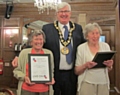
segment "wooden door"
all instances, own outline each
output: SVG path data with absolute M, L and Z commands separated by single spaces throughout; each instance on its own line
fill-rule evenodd
M 107 42 L 110 46 L 111 50 L 115 51 L 115 26 L 101 26 L 103 31 L 102 37 L 103 36 L 105 36 L 105 42 Z M 110 95 L 116 95 L 116 92 L 114 88 L 115 88 L 115 55 L 113 59 L 114 61 L 114 63 L 112 71 L 109 72 L 110 84 Z

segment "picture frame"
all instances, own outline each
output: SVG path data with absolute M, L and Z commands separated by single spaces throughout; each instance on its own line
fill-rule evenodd
M 92 61 L 97 63 L 97 65 L 92 68 L 105 68 L 107 66 L 103 64 L 103 62 L 108 60 L 112 59 L 112 58 L 116 52 L 117 51 L 107 51 L 103 52 L 97 52 L 95 56 Z
M 50 58 L 50 54 L 28 54 L 28 58 L 29 68 L 29 73 L 30 81 L 33 82 L 38 83 L 42 83 L 51 82 L 52 81 L 51 68 L 50 61 L 51 63 Z

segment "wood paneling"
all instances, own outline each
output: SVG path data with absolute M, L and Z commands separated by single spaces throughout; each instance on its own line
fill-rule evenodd
M 52 21 L 56 20 L 56 15 L 54 10 L 50 10 L 50 14 L 48 16 L 46 12 L 46 10 L 43 14 L 39 14 L 37 8 L 33 6 L 35 5 L 32 3 L 25 3 L 27 4 L 19 3 L 15 3 L 14 6 L 14 8 L 10 19 L 4 20 L 5 11 L 6 9 L 6 5 L 4 4 L 0 4 L 0 17 L 3 19 L 0 19 L 1 30 L 1 42 L 0 44 L 2 45 L 1 48 L 1 56 L 4 57 L 5 61 L 8 62 L 6 61 L 10 62 L 13 58 L 15 55 L 15 51 L 14 53 L 13 47 L 11 48 L 8 46 L 9 42 L 9 37 L 4 33 L 4 29 L 10 26 L 19 28 L 19 34 L 17 35 L 15 35 L 15 40 L 14 38 L 13 43 L 18 43 L 22 42 L 22 28 L 24 25 L 37 20 L 40 20 L 48 22 L 54 22 Z M 79 2 L 70 3 L 72 7 L 72 18 L 71 18 L 74 22 L 78 23 L 79 20 L 78 15 L 81 14 L 86 14 L 86 23 L 93 22 L 98 22 L 102 28 L 104 32 L 104 33 L 107 37 L 106 41 L 109 43 L 112 49 L 118 46 L 117 49 L 120 48 L 120 45 L 118 41 L 118 37 L 120 37 L 119 33 L 118 33 L 115 41 L 115 37 L 114 33 L 116 32 L 115 29 L 115 24 L 116 14 L 115 8 L 116 0 L 95 0 L 95 2 L 89 2 L 86 0 L 86 2 Z M 119 61 L 118 58 L 120 59 L 120 56 L 117 54 L 117 61 L 114 63 L 118 63 L 110 74 L 111 83 L 113 86 L 114 87 L 118 81 L 117 79 L 120 79 L 120 77 L 118 77 L 118 72 L 116 75 L 116 70 L 118 70 L 117 66 L 120 67 L 120 60 Z M 3 76 L 0 76 L 0 83 L 1 85 L 1 81 L 7 77 L 6 74 L 6 73 L 12 69 L 5 67 L 5 71 L 7 72 L 4 72 Z M 117 87 L 120 88 L 120 84 L 117 84 Z M 6 80 L 7 82 L 8 84 L 10 80 Z M 13 20 L 13 18 L 15 18 L 18 20 Z M 14 25 L 9 25 L 11 23 Z M 16 22 L 18 21 L 19 23 Z M 2 27 L 5 26 L 7 27 Z M 115 43 L 117 40 L 116 44 Z M 11 75 L 10 73 L 9 75 Z M 90 1 L 92 0 L 89 0 Z M 6 21 L 8 22 L 5 22 Z M 16 25 L 18 26 L 15 26 Z M 120 73 L 120 70 L 119 71 Z
M 92 12 L 96 14 L 96 12 L 97 12 L 101 13 L 106 14 L 106 11 L 109 11 L 114 12 L 113 2 L 90 2 L 92 3 L 87 2 L 85 3 L 70 3 L 72 7 L 72 12 L 76 13 L 85 12 L 90 12 L 90 13 Z M 46 10 L 43 14 L 39 14 L 38 11 L 38 10 L 36 7 L 35 8 L 33 3 L 20 4 L 20 3 L 17 4 L 16 2 L 14 5 L 13 11 L 11 16 L 16 16 L 31 17 L 43 17 L 41 16 L 49 17 L 53 17 L 55 15 L 55 11 L 54 10 L 50 10 L 50 14 L 48 16 L 46 12 Z M 0 5 L 0 15 L 3 15 L 4 17 L 5 12 L 6 6 L 7 5 L 4 4 Z
M 116 57 L 115 63 L 116 62 L 115 68 L 116 70 L 116 76 L 115 74 L 116 82 L 115 80 L 116 86 L 117 90 L 118 88 L 118 92 L 120 95 L 120 40 L 119 42 L 120 34 L 120 12 L 119 14 L 120 10 L 120 1 L 118 0 L 118 3 L 116 7 L 116 25 L 115 38 L 115 48 L 117 52 Z
M 23 21 L 21 23 L 21 19 L 23 18 L 17 18 L 19 17 L 7 19 L 1 17 L 0 19 L 2 19 L 0 23 L 2 23 L 0 27 L 0 43 L 1 41 L 0 46 L 0 58 L 3 58 L 4 62 L 3 73 L 4 74 L 0 75 L 0 85 L 10 86 L 11 81 L 13 77 L 12 70 L 13 72 L 13 68 L 11 64 L 11 63 L 15 55 L 14 46 L 15 43 L 20 43 L 22 40 L 22 35 L 21 31 L 22 29 L 20 28 L 23 28 L 19 26 L 21 26 Z M 18 30 L 18 32 L 16 35 L 16 31 L 13 30 L 16 29 Z M 10 42 L 12 42 L 12 46 L 11 44 Z M 4 81 L 6 82 L 3 82 Z

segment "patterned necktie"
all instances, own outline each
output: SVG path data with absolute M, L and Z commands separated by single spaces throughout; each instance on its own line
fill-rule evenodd
M 67 46 L 69 50 L 69 52 L 70 53 L 66 54 L 66 60 L 68 64 L 71 64 L 72 62 L 72 47 L 71 43 Z M 68 28 L 67 26 L 64 26 L 65 30 L 64 35 L 64 39 L 67 40 L 68 36 L 69 33 Z

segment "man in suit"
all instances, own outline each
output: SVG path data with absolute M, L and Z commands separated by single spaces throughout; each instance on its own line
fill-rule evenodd
M 53 22 L 55 23 L 48 24 L 43 26 L 43 30 L 46 36 L 46 43 L 44 44 L 44 48 L 50 49 L 53 53 L 54 57 L 54 74 L 55 84 L 53 86 L 54 91 L 54 95 L 76 95 L 77 83 L 77 77 L 74 73 L 74 69 L 75 63 L 76 54 L 77 46 L 84 42 L 85 42 L 82 31 L 82 27 L 79 25 L 70 21 L 71 13 L 71 7 L 68 3 L 64 2 L 61 2 L 57 7 L 56 13 L 57 17 L 57 21 Z M 67 35 L 63 33 L 66 31 L 68 31 L 67 38 L 64 37 Z M 71 53 L 72 55 L 71 54 L 69 58 L 65 57 Z M 70 60 L 68 63 L 67 59 L 71 59 Z M 68 47 L 70 46 L 71 48 Z

